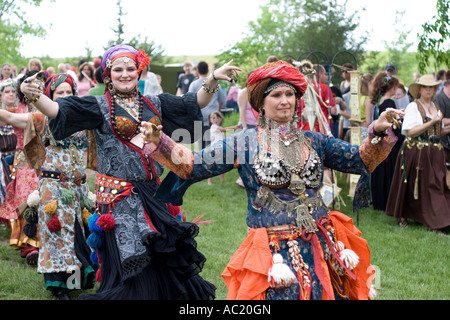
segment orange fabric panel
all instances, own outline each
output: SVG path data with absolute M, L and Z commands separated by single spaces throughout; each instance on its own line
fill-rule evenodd
M 367 241 L 361 237 L 361 232 L 353 224 L 353 220 L 349 217 L 337 211 L 333 211 L 329 213 L 335 232 L 336 238 L 344 244 L 345 248 L 353 250 L 358 256 L 360 260 L 356 268 L 352 270 L 356 275 L 356 280 L 349 279 L 349 286 L 345 286 L 345 291 L 349 298 L 353 300 L 367 300 L 371 283 L 369 282 L 374 271 L 371 267 L 370 260 L 371 256 Z
M 261 300 L 265 299 L 265 292 L 269 287 L 268 276 L 268 272 L 272 264 L 272 255 L 269 246 L 269 239 L 265 228 L 259 228 L 257 229 L 250 229 L 248 237 L 244 241 L 235 253 L 227 266 L 223 272 L 222 276 L 228 288 L 227 300 Z

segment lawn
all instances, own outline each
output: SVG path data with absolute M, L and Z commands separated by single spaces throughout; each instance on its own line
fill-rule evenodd
M 346 179 L 339 179 L 338 183 L 342 190 L 341 195 L 344 201 L 339 210 L 350 216 L 361 231 L 364 238 L 368 240 L 372 256 L 372 263 L 378 272 L 374 282 L 379 292 L 378 300 L 450 300 L 450 237 L 447 230 L 445 235 L 437 234 L 418 224 L 411 222 L 407 228 L 398 227 L 394 218 L 387 216 L 382 212 L 367 208 L 356 213 L 352 212 Z M 245 190 L 236 185 L 237 171 L 234 170 L 225 174 L 225 182 L 220 182 L 219 177 L 213 177 L 211 186 L 205 181 L 195 184 L 187 191 L 182 208 L 185 212 L 189 221 L 201 215 L 203 220 L 212 222 L 200 225 L 200 233 L 197 238 L 198 249 L 208 258 L 201 275 L 216 285 L 217 289 L 216 294 L 218 300 L 226 299 L 227 289 L 220 275 L 234 252 L 247 235 L 246 218 L 246 197 Z M 53 298 L 44 288 L 43 276 L 36 273 L 36 269 L 27 265 L 18 252 L 8 246 L 9 230 L 2 225 L 0 229 L 0 299 L 27 300 L 48 300 Z M 80 293 L 72 293 L 73 299 Z

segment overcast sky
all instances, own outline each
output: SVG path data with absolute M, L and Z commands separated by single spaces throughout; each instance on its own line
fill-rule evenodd
M 165 49 L 165 55 L 217 55 L 224 49 L 239 41 L 247 30 L 248 22 L 255 21 L 260 14 L 260 6 L 267 4 L 270 0 L 228 0 L 224 1 L 208 0 L 122 0 L 123 11 L 127 14 L 123 17 L 125 41 L 139 34 L 143 40 L 146 36 Z M 49 30 L 46 39 L 25 38 L 22 45 L 22 54 L 26 57 L 40 57 L 46 55 L 53 57 L 82 56 L 86 54 L 86 47 L 93 49 L 93 56 L 101 55 L 108 41 L 115 38 L 112 28 L 117 27 L 118 8 L 115 0 L 79 0 L 75 1 L 57 0 L 53 3 L 49 0 L 44 0 L 40 8 L 29 9 L 28 20 L 33 23 L 39 23 Z M 436 0 L 421 1 L 413 0 L 348 0 L 347 7 L 349 12 L 359 11 L 360 23 L 359 32 L 370 31 L 370 42 L 365 49 L 384 49 L 383 40 L 391 41 L 396 38 L 392 28 L 395 18 L 395 11 L 406 11 L 402 22 L 410 33 L 410 41 L 415 41 L 417 32 L 421 32 L 421 25 L 425 22 L 431 20 L 436 10 Z M 367 7 L 367 11 L 360 11 L 363 6 Z

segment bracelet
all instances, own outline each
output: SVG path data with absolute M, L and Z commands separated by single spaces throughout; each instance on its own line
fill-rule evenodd
M 217 84 L 216 88 L 212 89 L 210 88 L 206 85 L 206 80 L 204 80 L 202 86 L 205 91 L 210 94 L 212 93 L 216 93 L 219 89 L 219 84 Z
M 33 95 L 33 97 L 31 98 L 27 98 L 29 97 L 25 96 L 25 99 L 28 104 L 37 102 L 40 98 L 41 95 L 40 94 L 38 95 Z
M 383 132 L 377 132 L 374 130 L 373 129 L 373 133 L 375 136 L 371 141 L 371 143 L 375 145 L 376 144 L 378 144 L 382 139 L 384 137 L 388 135 L 387 132 L 387 130 Z
M 215 77 L 214 72 L 213 70 L 212 72 L 212 76 L 214 80 L 218 81 Z

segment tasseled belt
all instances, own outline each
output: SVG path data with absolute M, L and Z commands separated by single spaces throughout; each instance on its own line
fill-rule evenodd
M 320 246 L 320 242 L 316 232 L 308 233 L 307 228 L 289 224 L 266 228 L 268 234 L 270 246 L 274 248 L 273 263 L 268 275 L 268 280 L 272 288 L 283 288 L 291 285 L 297 280 L 300 287 L 300 300 L 306 300 L 310 299 L 311 291 L 311 276 L 309 272 L 309 267 L 303 260 L 298 244 L 297 239 L 310 242 L 313 249 L 315 272 L 321 283 L 325 283 L 321 260 L 324 255 Z M 333 232 L 332 229 L 331 220 L 327 217 L 322 217 L 316 223 L 318 232 L 321 233 L 328 249 L 327 260 L 331 261 L 335 269 L 341 270 L 353 279 L 355 279 L 355 275 L 351 270 L 358 264 L 359 258 L 350 250 L 344 248 L 342 242 L 338 241 L 333 241 L 332 236 Z M 287 241 L 288 249 L 290 260 L 296 274 L 285 264 L 282 256 L 277 252 L 280 248 L 279 241 Z M 324 290 L 329 291 L 329 286 L 323 285 Z M 332 296 L 333 292 L 327 292 L 328 296 Z

